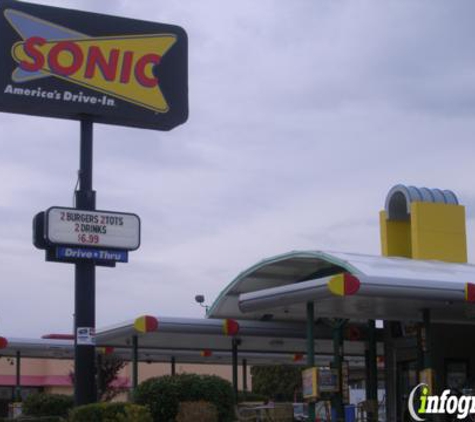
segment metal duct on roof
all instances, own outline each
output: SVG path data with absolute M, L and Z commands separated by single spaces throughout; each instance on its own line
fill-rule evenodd
M 455 205 L 459 204 L 457 197 L 451 190 L 431 189 L 424 187 L 419 188 L 412 186 L 408 186 L 399 184 L 392 187 L 386 198 L 385 205 L 385 209 L 388 220 L 408 220 L 410 212 L 410 204 L 413 202 L 425 202 L 442 203 Z

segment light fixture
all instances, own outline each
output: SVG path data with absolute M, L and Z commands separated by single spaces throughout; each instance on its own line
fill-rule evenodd
M 195 300 L 200 306 L 205 308 L 205 311 L 207 314 L 209 306 L 208 308 L 208 306 L 204 304 L 205 300 L 205 296 L 201 294 L 197 294 L 199 295 L 195 295 Z

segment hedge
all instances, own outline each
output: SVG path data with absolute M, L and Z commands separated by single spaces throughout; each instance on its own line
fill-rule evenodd
M 23 416 L 12 419 L 6 418 L 0 418 L 0 422 L 66 422 L 66 419 L 56 416 L 46 416 L 42 417 L 26 416 L 27 417 Z
M 215 405 L 211 403 L 202 401 L 197 401 L 193 402 L 180 402 L 179 407 L 178 413 L 176 418 L 176 422 L 188 422 L 192 421 L 194 422 L 198 421 L 203 422 L 219 422 L 218 412 Z
M 72 396 L 57 394 L 38 393 L 28 396 L 23 403 L 23 413 L 28 416 L 57 416 L 66 417 L 74 405 L 74 400 Z
M 154 422 L 151 415 L 147 408 L 130 403 L 116 402 L 118 403 L 95 403 L 77 407 L 71 411 L 68 421 L 71 422 Z
M 185 374 L 180 374 L 173 376 L 166 376 L 151 378 L 145 381 L 138 386 L 133 397 L 135 403 L 147 406 L 150 410 L 154 422 L 174 422 L 177 416 L 180 402 L 185 402 L 202 401 L 211 403 L 215 405 L 217 410 L 220 422 L 229 422 L 234 421 L 235 417 L 234 408 L 235 403 L 233 391 L 231 383 L 217 376 L 209 375 Z

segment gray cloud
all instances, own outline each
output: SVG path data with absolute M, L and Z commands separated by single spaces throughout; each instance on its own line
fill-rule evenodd
M 244 0 L 236 3 L 213 0 L 123 1 L 51 0 L 47 4 L 183 25 L 188 32 L 190 43 L 190 120 L 169 133 L 95 125 L 95 180 L 99 208 L 135 212 L 143 219 L 143 241 L 140 250 L 131 254 L 129 264 L 98 270 L 97 323 L 102 326 L 145 314 L 202 316 L 202 310 L 193 301 L 194 294 L 204 292 L 210 302 L 239 272 L 263 258 L 294 249 L 325 249 L 379 253 L 378 213 L 392 184 L 401 183 L 453 189 L 467 206 L 469 229 L 473 229 L 472 174 L 475 125 L 473 118 L 475 52 L 471 46 L 475 33 L 471 20 L 475 5 L 470 1 L 324 1 L 298 0 L 293 2 Z M 79 123 L 58 120 L 1 114 L 0 197 L 0 279 L 5 288 L 0 299 L 0 334 L 24 336 L 71 330 L 73 307 L 73 267 L 43 262 L 43 253 L 31 246 L 31 220 L 34 214 L 53 205 L 71 205 L 78 163 Z M 474 251 L 469 230 L 469 254 Z

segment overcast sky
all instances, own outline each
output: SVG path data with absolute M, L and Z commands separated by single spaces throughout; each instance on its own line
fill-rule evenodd
M 97 208 L 136 213 L 142 218 L 142 246 L 130 255 L 130 263 L 97 271 L 97 327 L 103 327 L 145 314 L 201 317 L 204 311 L 194 301 L 195 294 L 203 292 L 209 305 L 237 274 L 263 258 L 297 249 L 322 249 L 380 254 L 378 216 L 390 187 L 398 183 L 453 190 L 467 207 L 469 259 L 473 259 L 475 202 L 474 172 L 475 132 L 475 2 L 471 0 L 242 0 L 238 1 L 208 0 L 43 0 L 45 4 L 180 25 L 189 35 L 190 116 L 187 124 L 166 132 L 95 125 L 95 188 L 98 193 Z M 71 206 L 78 164 L 79 126 L 77 122 L 0 113 L 1 136 L 0 173 L 0 334 L 18 337 L 38 336 L 49 332 L 68 332 L 72 330 L 74 266 L 45 262 L 43 252 L 32 247 L 31 224 L 33 215 L 52 206 Z

